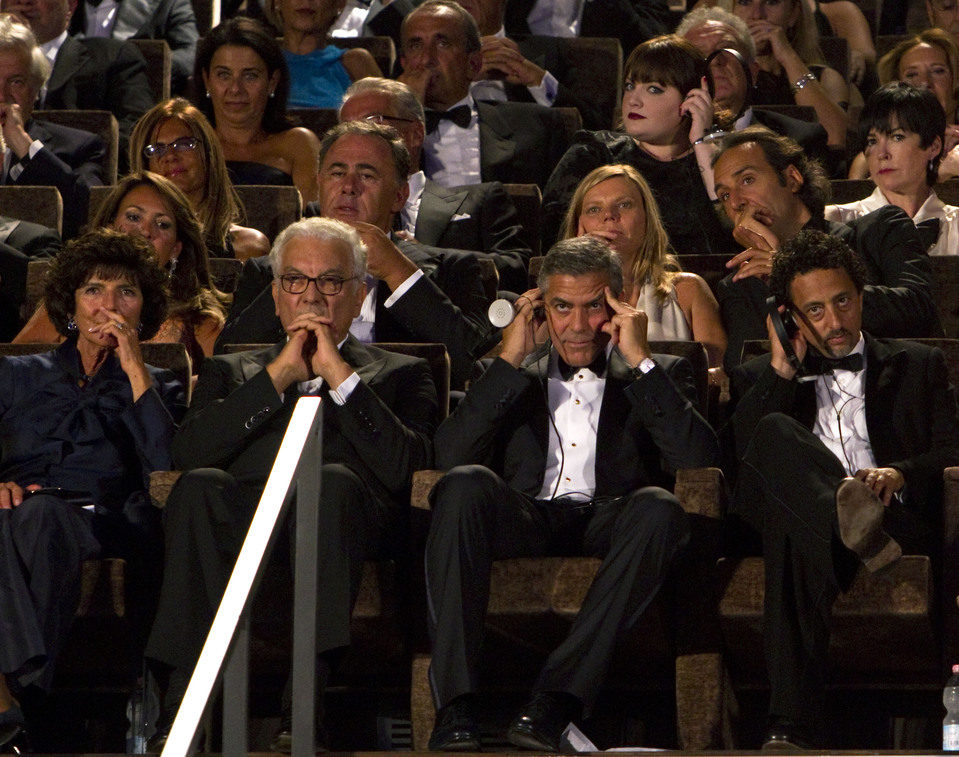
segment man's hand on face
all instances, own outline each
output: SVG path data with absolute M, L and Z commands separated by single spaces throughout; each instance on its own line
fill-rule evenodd
M 357 221 L 352 224 L 359 234 L 368 251 L 368 270 L 371 276 L 384 281 L 390 289 L 394 291 L 408 278 L 415 273 L 417 269 L 416 265 L 405 256 L 382 229 L 372 224 Z
M 771 272 L 772 255 L 779 246 L 779 241 L 769 225 L 770 220 L 762 209 L 747 205 L 736 218 L 733 237 L 747 249 L 732 258 L 726 263 L 726 267 L 734 269 L 733 282 L 755 276 L 766 282 Z
M 397 78 L 398 81 L 407 85 L 421 103 L 426 107 L 428 86 L 433 72 L 422 64 L 404 59 L 404 70 Z
M 278 393 L 285 392 L 291 384 L 312 380 L 319 375 L 332 389 L 337 387 L 354 371 L 339 354 L 329 318 L 310 312 L 297 314 L 287 328 L 288 342 L 267 369 Z
M 6 146 L 10 148 L 19 160 L 28 154 L 29 148 L 33 141 L 25 129 L 23 115 L 19 105 L 12 103 L 0 103 L 0 128 Z
M 608 308 L 612 314 L 610 320 L 603 324 L 602 330 L 609 335 L 612 346 L 618 348 L 623 357 L 629 365 L 635 367 L 645 359 L 651 357 L 651 353 L 647 338 L 648 317 L 644 311 L 632 307 L 614 297 L 611 290 L 607 287 L 605 293 Z
M 796 374 L 796 370 L 787 359 L 785 351 L 773 326 L 771 317 L 767 316 L 766 322 L 767 328 L 767 335 L 770 343 L 771 359 L 771 367 L 782 379 L 791 380 Z M 804 359 L 809 346 L 801 328 L 800 327 L 790 341 L 794 352 L 800 362 Z M 787 308 L 783 305 L 779 305 L 780 318 L 785 315 Z
M 547 326 L 542 313 L 545 305 L 539 288 L 534 288 L 521 295 L 514 303 L 515 316 L 513 320 L 503 331 L 502 340 L 503 344 L 500 357 L 517 369 L 524 359 L 538 347 L 544 343 L 547 337 Z
M 475 80 L 495 79 L 528 87 L 541 86 L 546 71 L 524 57 L 516 43 L 510 39 L 492 36 L 482 37 L 481 53 L 482 57 L 482 66 Z

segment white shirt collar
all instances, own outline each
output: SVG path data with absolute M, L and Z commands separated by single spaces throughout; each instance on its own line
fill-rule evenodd
M 409 193 L 407 204 L 411 203 L 418 202 L 425 188 L 426 176 L 424 170 L 419 170 L 412 174 L 408 177 Z
M 60 35 L 38 46 L 52 65 L 54 64 L 59 51 L 68 36 L 66 29 Z

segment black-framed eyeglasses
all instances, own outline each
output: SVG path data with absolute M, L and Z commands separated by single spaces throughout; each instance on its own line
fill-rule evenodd
M 147 159 L 160 158 L 164 156 L 168 151 L 173 150 L 177 152 L 193 151 L 198 147 L 199 143 L 198 139 L 194 137 L 181 137 L 170 143 L 163 143 L 159 142 L 146 145 L 143 150 L 143 154 Z
M 292 294 L 301 294 L 305 292 L 311 282 L 315 285 L 318 291 L 322 294 L 330 296 L 339 294 L 345 282 L 359 278 L 357 276 L 345 277 L 330 275 L 311 277 L 301 274 L 291 274 L 282 274 L 279 278 L 282 289 L 286 292 Z
M 388 125 L 392 123 L 413 123 L 417 121 L 417 119 L 406 118 L 386 115 L 384 114 L 369 114 L 363 118 L 363 120 L 372 123 L 383 125 Z

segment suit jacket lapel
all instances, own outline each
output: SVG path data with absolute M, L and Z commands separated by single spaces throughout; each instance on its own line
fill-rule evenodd
M 341 354 L 346 362 L 355 369 L 363 383 L 368 384 L 382 369 L 385 364 L 385 359 L 371 354 L 368 347 L 349 335 L 341 348 Z
M 145 21 L 151 17 L 153 12 L 149 0 L 123 0 L 119 4 L 113 29 L 111 36 L 115 39 L 125 40 L 135 36 L 139 32 Z
M 514 158 L 515 146 L 511 138 L 514 129 L 501 115 L 496 105 L 478 101 L 476 105 L 479 115 L 481 163 L 481 181 L 492 181 L 497 179 L 492 171 L 493 167 L 509 162 Z
M 53 94 L 59 92 L 82 67 L 89 55 L 85 46 L 71 36 L 67 36 L 58 53 L 49 79 L 46 84 L 47 88 L 44 103 L 54 101 Z
M 6 242 L 12 233 L 21 222 L 19 220 L 0 216 L 0 242 Z
M 440 239 L 456 213 L 468 195 L 467 191 L 451 191 L 431 181 L 427 180 L 420 202 L 415 231 L 415 236 L 421 243 L 429 245 L 437 245 Z
M 900 362 L 905 353 L 890 346 L 877 342 L 867 335 L 866 340 L 866 373 L 865 388 L 867 429 L 875 460 L 879 464 L 884 460 L 891 460 L 896 458 L 890 435 L 894 427 L 892 417 L 897 387 L 900 383 Z
M 595 465 L 596 495 L 602 495 L 612 491 L 618 491 L 622 488 L 616 480 L 622 478 L 622 472 L 616 470 L 616 462 L 619 458 L 615 448 L 619 444 L 625 421 L 632 409 L 624 389 L 633 380 L 630 368 L 617 350 L 613 349 L 609 357 L 606 379 L 597 430 Z

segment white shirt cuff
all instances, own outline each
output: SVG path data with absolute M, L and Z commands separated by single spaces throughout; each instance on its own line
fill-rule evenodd
M 389 308 L 396 302 L 424 275 L 422 270 L 417 270 L 406 279 L 384 302 L 384 307 Z
M 558 91 L 558 82 L 554 76 L 548 71 L 546 71 L 542 80 L 538 86 L 531 86 L 527 87 L 530 94 L 538 104 L 548 107 L 552 106 L 556 99 Z
M 358 375 L 355 371 L 335 389 L 331 388 L 329 394 L 331 398 L 336 404 L 341 406 L 345 404 L 354 390 L 361 381 Z

